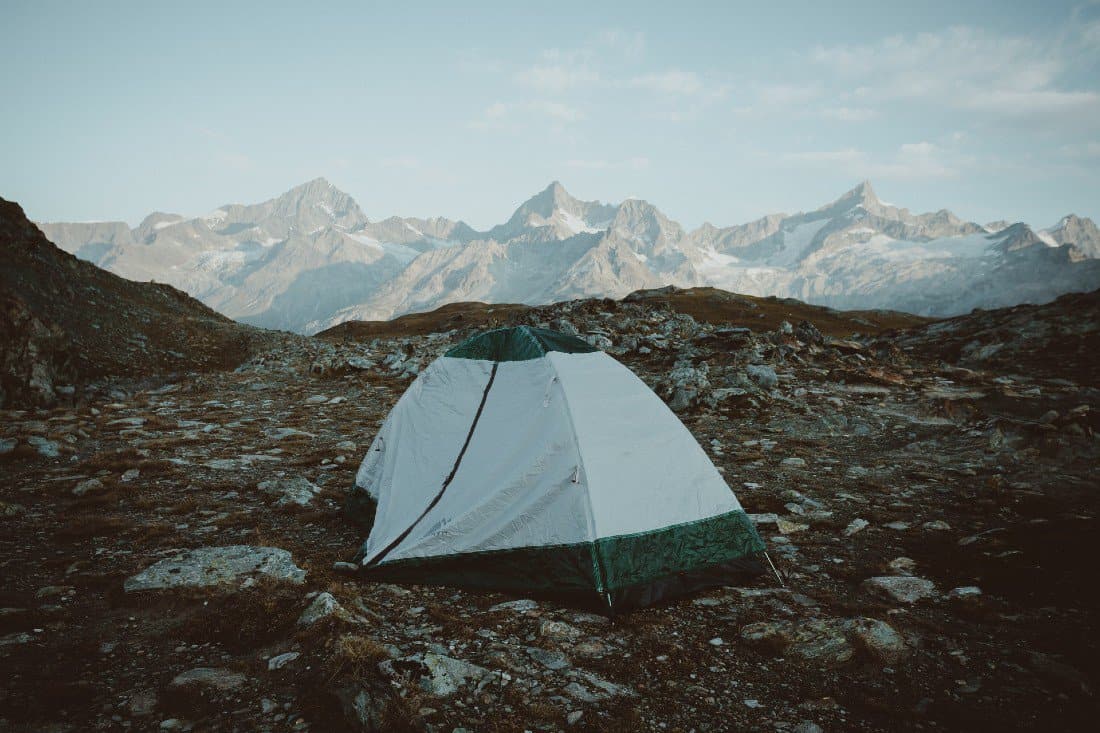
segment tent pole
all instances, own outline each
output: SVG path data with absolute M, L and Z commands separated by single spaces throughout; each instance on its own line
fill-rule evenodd
M 787 587 L 783 579 L 778 570 L 767 551 L 765 550 L 763 553 L 768 562 L 780 585 L 782 588 L 786 589 Z

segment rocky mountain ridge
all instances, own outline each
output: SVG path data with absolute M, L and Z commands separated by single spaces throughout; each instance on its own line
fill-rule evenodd
M 689 232 L 648 202 L 631 198 L 616 205 L 575 199 L 557 180 L 518 207 L 508 221 L 481 233 L 460 221 L 392 217 L 374 223 L 352 198 L 323 179 L 315 179 L 267 202 L 250 206 L 228 205 L 194 219 L 155 213 L 132 230 L 121 223 L 39 225 L 64 249 L 130 279 L 169 282 L 230 317 L 257 325 L 312 333 L 347 320 L 382 320 L 459 301 L 546 303 L 582 297 L 620 297 L 642 288 L 711 286 L 752 295 L 774 295 L 844 309 L 892 309 L 933 316 L 956 315 L 970 310 L 1049 301 L 1066 292 L 1088 291 L 1100 286 L 1100 234 L 1092 221 L 1069 215 L 1051 230 L 1036 230 L 1023 223 L 989 226 L 963 221 L 947 210 L 918 214 L 880 201 L 867 181 L 816 210 L 792 215 L 773 214 L 743 225 L 719 227 L 708 224 Z

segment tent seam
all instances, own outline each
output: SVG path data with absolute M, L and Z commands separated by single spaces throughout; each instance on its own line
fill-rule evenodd
M 569 428 L 569 432 L 575 448 L 580 470 L 584 477 L 584 491 L 585 503 L 587 507 L 591 539 L 590 539 L 600 592 L 606 592 L 606 584 L 603 568 L 598 556 L 597 540 L 599 539 L 594 510 L 591 498 L 589 479 L 585 466 L 584 458 L 577 432 L 576 425 L 565 386 L 558 373 L 556 366 L 548 353 L 544 358 L 548 361 L 555 380 L 557 380 L 561 388 L 562 400 Z
M 439 502 L 456 475 L 471 441 L 484 409 L 488 395 L 496 377 L 499 363 L 494 360 L 488 381 L 484 390 L 479 406 L 469 430 L 468 434 L 451 471 L 444 481 L 440 490 L 426 508 L 414 522 L 378 554 L 369 561 L 362 563 L 363 567 L 368 567 L 378 565 L 384 557 L 389 554 L 404 541 L 411 532 L 431 511 Z

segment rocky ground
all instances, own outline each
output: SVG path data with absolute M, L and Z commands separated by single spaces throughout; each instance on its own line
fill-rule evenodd
M 958 327 L 933 339 L 866 318 L 848 329 L 820 310 L 822 326 L 788 317 L 783 302 L 736 301 L 748 317 L 724 321 L 652 293 L 628 302 L 594 301 L 500 311 L 477 322 L 527 322 L 580 333 L 627 364 L 668 401 L 705 447 L 756 522 L 779 574 L 609 620 L 545 602 L 436 587 L 402 587 L 362 582 L 340 572 L 367 532 L 344 519 L 342 502 L 363 452 L 390 408 L 418 370 L 470 330 L 461 317 L 440 334 L 421 327 L 412 335 L 343 332 L 321 339 L 277 338 L 235 371 L 95 383 L 65 406 L 0 413 L 0 666 L 0 731 L 170 730 L 693 731 L 730 730 L 1080 730 L 1096 726 L 1097 638 L 1095 580 L 1100 394 L 1087 372 L 1053 365 L 1043 373 L 971 359 L 965 367 L 943 361 L 948 339 L 971 339 L 956 350 L 976 358 L 995 336 L 1011 354 L 1012 330 Z M 1029 354 L 1074 338 L 1078 352 L 1097 354 L 1095 328 L 1086 334 L 1050 328 Z

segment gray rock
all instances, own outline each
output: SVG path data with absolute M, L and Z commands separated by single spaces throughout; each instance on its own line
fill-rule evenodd
M 321 489 L 313 483 L 302 477 L 292 477 L 261 482 L 257 487 L 261 492 L 278 497 L 275 503 L 276 507 L 298 506 L 303 507 L 309 505 Z
M 923 599 L 937 595 L 934 584 L 929 580 L 914 576 L 879 576 L 867 579 L 861 584 L 864 590 L 880 597 L 899 602 L 911 604 Z
M 124 483 L 128 483 L 136 479 L 140 476 L 140 469 L 135 468 L 126 470 L 120 477 L 120 482 Z
M 750 365 L 746 367 L 746 373 L 749 379 L 764 389 L 772 389 L 778 385 L 778 377 L 774 369 L 765 365 Z
M 800 457 L 787 457 L 782 460 L 781 463 L 782 466 L 793 467 L 803 467 L 806 465 L 806 461 Z
M 976 586 L 963 586 L 954 588 L 946 594 L 946 598 L 953 600 L 967 600 L 974 599 L 982 595 L 981 589 Z
M 494 612 L 504 610 L 508 610 L 522 613 L 534 610 L 538 608 L 538 603 L 530 599 L 520 599 L 515 601 L 503 602 L 490 607 L 486 612 Z
M 26 508 L 21 505 L 2 501 L 0 501 L 0 517 L 7 518 L 19 516 L 26 513 Z
M 837 667 L 854 657 L 854 649 L 848 639 L 848 621 L 841 619 L 814 619 L 797 625 L 790 621 L 769 621 L 753 623 L 741 628 L 742 639 L 756 645 L 765 647 L 774 651 L 827 667 Z
M 288 427 L 278 427 L 265 430 L 265 434 L 270 438 L 277 441 L 295 437 L 301 437 L 312 438 L 316 437 L 314 434 Z
M 556 641 L 563 642 L 575 641 L 582 636 L 582 632 L 575 627 L 563 622 L 551 620 L 545 620 L 540 624 L 539 631 L 540 636 Z
M 94 493 L 104 489 L 104 484 L 98 479 L 92 478 L 79 482 L 72 490 L 72 494 L 76 496 L 83 496 L 90 493 Z
M 13 452 L 18 442 L 14 439 L 0 439 L 0 455 L 1 455 Z
M 364 619 L 346 610 L 335 598 L 330 592 L 323 592 L 318 594 L 300 616 L 297 622 L 298 626 L 307 627 L 327 618 L 331 618 L 348 623 L 366 623 Z
M 860 532 L 868 526 L 869 526 L 869 522 L 861 518 L 856 518 L 848 525 L 844 531 L 845 536 L 850 537 Z
M 898 557 L 891 561 L 888 565 L 890 571 L 898 575 L 912 575 L 916 567 L 915 561 L 907 557 Z
M 373 361 L 361 356 L 353 356 L 346 359 L 346 363 L 349 368 L 360 370 L 367 370 L 372 369 L 375 365 Z
M 576 669 L 575 674 L 580 681 L 573 681 L 561 688 L 566 695 L 580 702 L 592 704 L 604 701 L 614 697 L 632 697 L 636 695 L 634 691 L 607 681 L 590 672 Z
M 131 714 L 137 717 L 144 717 L 152 714 L 156 708 L 158 701 L 156 694 L 152 691 L 148 690 L 143 690 L 135 693 L 131 696 L 128 705 Z
M 526 651 L 529 656 L 537 662 L 548 669 L 553 670 L 559 670 L 564 669 L 570 666 L 570 662 L 563 652 L 547 650 L 535 647 L 529 647 Z
M 801 722 L 792 729 L 792 733 L 825 733 L 822 727 L 811 721 L 806 720 Z
M 211 668 L 202 667 L 189 670 L 178 675 L 169 684 L 174 687 L 200 686 L 225 691 L 233 690 L 241 686 L 247 681 L 247 677 L 243 674 L 222 668 Z
M 277 548 L 241 545 L 218 547 L 205 547 L 187 551 L 160 561 L 125 581 L 124 588 L 127 592 L 183 587 L 206 587 L 235 584 L 239 581 L 261 575 L 294 583 L 303 583 L 306 572 L 294 564 L 291 555 L 288 551 Z
M 419 680 L 420 687 L 429 694 L 439 697 L 448 697 L 469 683 L 480 682 L 492 674 L 489 670 L 466 661 L 431 652 L 411 655 L 395 660 L 388 660 L 379 664 L 379 669 L 388 676 L 394 677 L 410 673 L 414 674 Z
M 57 458 L 60 454 L 60 447 L 57 442 L 48 440 L 41 436 L 30 436 L 26 441 L 36 449 L 40 456 L 48 458 Z
M 877 619 L 865 618 L 854 619 L 851 625 L 851 633 L 857 644 L 879 661 L 888 665 L 896 664 L 908 656 L 910 651 L 904 640 L 893 627 Z
M 24 632 L 17 632 L 0 637 L 0 647 L 26 644 L 31 642 L 35 639 L 30 633 Z
M 274 656 L 268 659 L 268 670 L 272 671 L 280 669 L 301 656 L 300 652 L 289 652 Z

